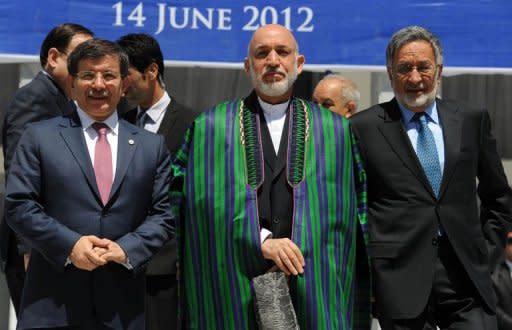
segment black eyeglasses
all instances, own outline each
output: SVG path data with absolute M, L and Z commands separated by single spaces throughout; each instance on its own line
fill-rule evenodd
M 508 237 L 506 243 L 507 241 L 507 245 L 512 245 L 512 237 Z

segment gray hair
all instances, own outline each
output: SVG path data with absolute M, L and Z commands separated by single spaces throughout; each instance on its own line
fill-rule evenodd
M 429 43 L 433 49 L 437 65 L 443 65 L 443 57 L 442 48 L 439 40 L 433 33 L 426 29 L 422 27 L 418 26 L 408 26 L 396 32 L 391 38 L 387 46 L 386 53 L 386 59 L 387 67 L 391 68 L 394 57 L 398 49 L 405 45 L 414 41 L 423 40 Z
M 341 82 L 342 84 L 341 94 L 343 99 L 345 99 L 348 101 L 352 101 L 356 103 L 356 110 L 360 100 L 360 93 L 358 89 L 356 84 L 351 80 L 337 73 L 331 73 L 324 76 L 320 81 L 331 79 L 335 79 Z

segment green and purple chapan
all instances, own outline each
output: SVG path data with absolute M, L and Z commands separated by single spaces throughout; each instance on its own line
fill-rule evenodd
M 264 179 L 259 115 L 243 106 L 243 100 L 221 104 L 200 116 L 187 134 L 183 147 L 176 155 L 173 165 L 174 178 L 170 188 L 173 205 L 181 205 L 182 216 L 178 226 L 178 238 L 180 249 L 180 297 L 185 301 L 182 313 L 185 329 L 257 329 L 251 289 L 251 279 L 267 271 L 270 265 L 261 252 L 257 197 L 257 190 Z M 365 247 L 367 242 L 366 217 L 366 189 L 365 176 L 348 121 L 315 104 L 293 98 L 290 110 L 287 176 L 289 184 L 293 187 L 294 209 L 292 239 L 299 247 L 305 258 L 305 274 L 290 279 L 290 291 L 301 329 L 370 329 L 370 300 L 368 262 Z

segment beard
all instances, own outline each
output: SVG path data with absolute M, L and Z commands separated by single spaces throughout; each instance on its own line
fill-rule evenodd
M 438 72 L 436 72 L 433 81 L 433 86 L 431 92 L 425 92 L 418 96 L 413 96 L 407 93 L 400 93 L 394 89 L 394 85 L 393 87 L 396 97 L 400 103 L 410 109 L 417 108 L 425 108 L 432 103 L 435 99 L 437 91 L 439 85 L 438 78 Z M 424 83 L 422 83 L 414 88 L 419 89 L 425 90 Z
M 397 95 L 398 100 L 402 103 L 408 108 L 412 108 L 425 107 L 432 103 L 434 100 L 436 95 L 437 89 L 437 87 L 434 87 L 431 92 L 425 93 L 421 94 L 423 95 L 417 96 L 412 96 L 408 94 L 403 94 Z
M 262 94 L 273 97 L 283 95 L 291 89 L 296 80 L 298 75 L 298 70 L 296 62 L 294 64 L 292 72 L 288 73 L 279 68 L 272 68 L 266 67 L 266 69 L 259 75 L 255 72 L 251 61 L 250 64 L 250 76 L 253 87 Z M 284 75 L 284 78 L 280 81 L 267 83 L 263 81 L 263 75 L 267 74 L 270 73 L 278 73 Z

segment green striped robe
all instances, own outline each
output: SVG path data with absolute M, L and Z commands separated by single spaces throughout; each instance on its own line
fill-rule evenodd
M 248 109 L 239 100 L 221 104 L 201 115 L 187 134 L 183 146 L 176 155 L 173 165 L 174 177 L 171 186 L 171 195 L 177 212 L 181 212 L 178 230 L 180 269 L 180 296 L 183 306 L 181 313 L 186 329 L 256 329 L 251 278 L 266 272 L 270 266 L 261 253 L 257 198 L 257 189 L 264 180 L 262 147 L 259 131 L 260 120 L 257 113 Z M 365 176 L 347 120 L 317 105 L 294 98 L 290 109 L 287 178 L 293 189 L 294 213 L 293 218 L 292 239 L 299 247 L 305 259 L 305 274 L 290 279 L 290 290 L 301 329 L 369 329 L 370 319 L 368 259 L 365 252 L 366 232 L 366 203 Z

